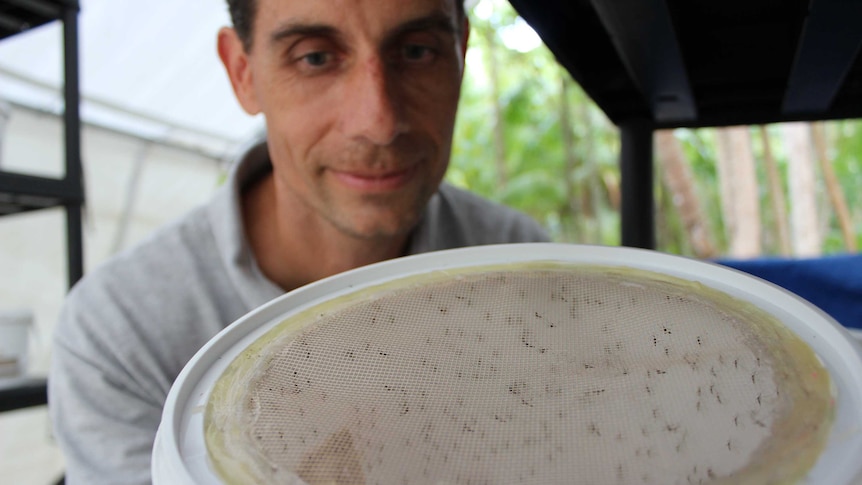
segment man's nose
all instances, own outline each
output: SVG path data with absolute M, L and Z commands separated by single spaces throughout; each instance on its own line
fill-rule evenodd
M 405 107 L 398 94 L 401 90 L 393 73 L 389 73 L 383 60 L 375 57 L 355 67 L 346 86 L 342 120 L 344 131 L 349 137 L 364 138 L 376 145 L 386 145 L 393 142 L 400 134 L 406 132 L 408 127 L 404 114 Z

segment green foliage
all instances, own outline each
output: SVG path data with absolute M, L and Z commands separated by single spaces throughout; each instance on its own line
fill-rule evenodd
M 852 226 L 855 232 L 857 247 L 862 248 L 862 195 L 859 190 L 862 185 L 862 120 L 845 120 L 827 124 L 827 137 L 831 140 L 828 156 L 832 162 L 836 177 L 839 181 L 851 213 Z M 832 216 L 824 239 L 824 253 L 841 253 L 847 251 L 840 231 L 835 220 Z
M 602 170 L 616 170 L 616 131 L 558 64 L 548 49 L 542 45 L 525 51 L 507 47 L 516 42 L 513 32 L 520 21 L 507 2 L 484 0 L 494 6 L 489 15 L 488 5 L 482 5 L 485 16 L 471 15 L 472 29 L 468 62 L 457 122 L 452 160 L 447 177 L 449 182 L 528 213 L 546 226 L 557 241 L 601 243 L 615 238 L 620 229 L 616 225 L 597 222 L 614 212 L 604 190 L 594 221 L 577 221 L 581 215 L 572 213 L 573 199 L 587 193 L 586 186 L 601 186 Z M 494 114 L 491 87 L 494 82 L 498 88 L 504 132 L 506 184 L 500 187 L 494 148 Z M 575 167 L 568 171 L 561 122 L 561 103 L 566 103 L 574 124 L 568 128 L 573 136 Z M 491 79 L 488 50 L 490 37 L 499 68 L 497 80 Z M 606 228 L 592 240 L 585 240 L 578 228 L 591 225 Z M 569 83 L 568 98 L 563 99 L 561 86 L 564 79 Z
M 855 228 L 858 236 L 862 238 L 862 194 L 859 193 L 862 186 L 862 120 L 837 121 L 831 126 L 832 130 L 828 134 L 833 136 L 830 155 L 832 159 L 836 175 L 842 186 L 848 205 L 851 210 Z

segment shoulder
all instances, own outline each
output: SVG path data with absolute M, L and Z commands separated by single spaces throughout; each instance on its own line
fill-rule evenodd
M 205 258 L 208 251 L 193 251 L 190 242 L 197 241 L 206 248 L 206 221 L 201 212 L 197 210 L 159 230 L 135 247 L 116 255 L 86 274 L 67 296 L 54 332 L 49 383 L 50 409 L 57 438 L 67 458 L 67 473 L 71 481 L 86 483 L 118 479 L 117 470 L 123 469 L 125 479 L 134 476 L 146 481 L 149 459 L 149 447 L 159 422 L 161 410 L 171 385 L 185 364 L 216 330 L 206 318 L 196 318 L 187 301 L 193 289 L 188 283 L 194 273 L 194 258 Z
M 74 299 L 80 293 L 84 295 L 100 291 L 108 292 L 118 297 L 132 292 L 140 294 L 158 293 L 177 285 L 183 274 L 187 274 L 203 261 L 214 257 L 215 248 L 205 210 L 199 207 L 179 219 L 157 230 L 136 245 L 111 257 L 87 274 L 69 295 Z
M 180 360 L 189 356 L 189 349 L 201 344 L 241 315 L 278 293 L 255 269 L 254 259 L 244 242 L 239 194 L 242 185 L 268 167 L 266 144 L 256 144 L 244 153 L 224 184 L 215 192 L 208 202 L 160 228 L 135 246 L 112 257 L 87 274 L 68 295 L 57 329 L 58 338 L 94 350 L 92 342 L 103 342 L 108 346 L 120 341 L 120 347 L 135 339 L 154 354 L 178 356 Z M 123 334 L 132 336 L 123 341 Z
M 55 330 L 55 342 L 81 358 L 106 371 L 123 369 L 150 381 L 146 386 L 152 392 L 165 392 L 174 376 L 161 374 L 157 369 L 172 368 L 176 373 L 201 345 L 225 325 L 216 305 L 229 304 L 230 291 L 216 283 L 220 278 L 220 261 L 211 236 L 205 211 L 196 209 L 181 219 L 162 228 L 134 247 L 111 258 L 88 274 L 71 290 L 66 300 Z M 148 377 L 141 375 L 148 371 L 154 371 Z

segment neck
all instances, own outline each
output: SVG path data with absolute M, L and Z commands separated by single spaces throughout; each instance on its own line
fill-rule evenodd
M 341 272 L 403 255 L 406 249 L 407 236 L 383 239 L 362 239 L 345 234 L 326 222 L 321 220 L 304 207 L 293 207 L 277 199 L 273 176 L 269 173 L 246 190 L 242 196 L 243 217 L 246 236 L 260 268 L 266 277 L 287 291 Z

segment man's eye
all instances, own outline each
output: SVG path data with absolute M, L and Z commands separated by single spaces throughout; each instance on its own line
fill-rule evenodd
M 308 65 L 314 67 L 320 67 L 324 66 L 330 62 L 332 58 L 332 54 L 325 52 L 313 52 L 304 55 L 299 59 Z
M 414 44 L 412 45 L 407 45 L 402 48 L 402 54 L 405 60 L 412 61 L 424 61 L 433 59 L 434 52 L 432 48 L 422 45 Z

